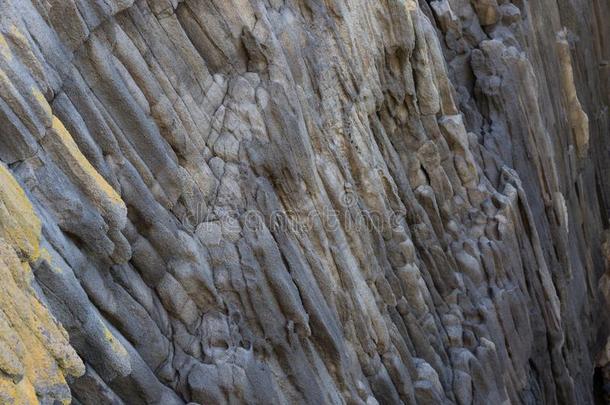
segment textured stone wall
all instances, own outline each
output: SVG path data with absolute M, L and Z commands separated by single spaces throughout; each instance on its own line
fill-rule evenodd
M 604 382 L 610 382 L 610 328 L 606 295 L 610 296 L 610 237 L 604 237 L 610 214 L 610 3 L 604 0 L 53 0 L 0 0 L 0 403 L 17 404 L 239 404 L 589 404 L 604 400 Z

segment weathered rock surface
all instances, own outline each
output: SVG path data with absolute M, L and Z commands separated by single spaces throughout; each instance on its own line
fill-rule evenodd
M 76 404 L 519 404 L 587 404 L 605 400 L 604 384 L 610 384 L 610 325 L 608 317 L 610 237 L 604 236 L 610 217 L 610 146 L 609 119 L 610 3 L 606 0 L 75 0 L 0 0 L 0 403 L 24 404 L 72 402 Z

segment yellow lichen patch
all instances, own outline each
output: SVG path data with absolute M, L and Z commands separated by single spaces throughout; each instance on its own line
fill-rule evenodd
M 6 48 L 11 54 L 10 58 L 17 57 L 20 61 L 22 66 L 26 67 L 32 73 L 32 77 L 36 78 L 38 83 L 42 85 L 47 84 L 47 80 L 45 78 L 47 75 L 39 59 L 35 54 L 28 38 L 21 32 L 17 26 L 13 24 L 9 29 L 6 36 L 10 41 L 12 45 L 12 51 L 7 46 Z M 50 125 L 51 114 L 47 117 L 49 118 L 48 124 Z M 2 38 L 5 44 L 7 43 L 6 38 Z M 0 53 L 2 48 L 0 44 Z
M 5 404 L 12 404 L 25 405 L 36 404 L 38 403 L 38 399 L 36 395 L 35 388 L 27 378 L 23 379 L 16 384 L 6 377 L 0 377 L 0 403 Z
M 51 120 L 52 116 L 52 111 L 51 107 L 42 93 L 37 87 L 32 87 L 32 93 L 38 104 L 38 105 L 44 114 L 45 115 L 45 119 Z
M 37 137 L 41 135 L 41 124 L 46 128 L 51 126 L 51 120 L 50 107 L 40 92 L 31 94 L 24 93 L 21 87 L 23 85 L 22 80 L 16 78 L 17 72 L 9 67 L 6 72 L 0 68 L 0 93 L 3 97 L 3 101 L 10 107 L 22 123 L 31 133 Z
M 8 376 L 14 379 L 20 379 L 24 372 L 23 367 L 17 355 L 13 351 L 9 343 L 5 342 L 4 340 L 0 340 L 0 370 L 3 374 Z
M 4 70 L 0 68 L 0 94 L 2 94 L 4 100 L 22 120 L 29 117 L 24 117 L 19 114 L 25 114 L 24 106 L 25 102 L 21 94 Z
M 50 264 L 51 264 L 52 260 L 52 258 L 50 254 L 46 248 L 42 248 L 40 251 L 40 259 L 45 261 Z
M 0 55 L 7 60 L 11 60 L 12 58 L 12 53 L 6 39 L 2 33 L 0 33 Z
M 40 260 L 42 260 L 48 263 L 48 264 L 55 273 L 63 273 L 63 272 L 62 268 L 53 265 L 53 260 L 51 255 L 48 251 L 47 249 L 43 248 L 40 251 Z
M 14 24 L 10 26 L 10 36 L 16 39 L 19 44 L 24 46 L 28 46 L 28 42 L 25 36 L 19 31 L 18 27 Z
M 65 386 L 66 382 L 61 370 L 57 365 L 55 361 L 46 348 L 34 334 L 30 332 L 30 325 L 16 326 L 20 331 L 21 338 L 24 344 L 28 349 L 25 356 L 21 360 L 26 371 L 26 375 L 39 390 L 42 387 Z
M 33 279 L 33 273 L 31 268 L 28 262 L 22 262 L 20 272 L 14 274 L 15 281 L 21 286 L 26 287 L 30 285 Z
M 403 4 L 405 7 L 407 11 L 413 11 L 417 10 L 417 5 L 415 1 L 416 0 L 403 0 Z
M 66 374 L 77 376 L 84 374 L 84 365 L 69 344 L 67 334 L 40 302 L 29 284 L 23 286 L 23 281 L 13 275 L 20 275 L 23 270 L 23 263 L 17 256 L 13 246 L 0 237 L 0 278 L 4 284 L 0 292 L 0 341 L 4 343 L 5 359 L 10 359 L 10 369 L 0 373 L 0 390 L 10 396 L 12 403 L 34 404 L 38 403 L 37 395 L 48 395 L 60 401 L 69 400 L 70 394 L 65 379 Z
M 7 240 L 22 256 L 30 260 L 36 260 L 39 256 L 39 240 L 41 229 L 41 224 L 39 219 L 36 215 L 30 202 L 23 190 L 6 167 L 0 163 L 0 236 Z
M 79 376 L 85 372 L 83 363 L 69 343 L 68 335 L 42 304 L 31 287 L 32 271 L 29 263 L 38 259 L 41 255 L 39 245 L 41 223 L 25 193 L 6 166 L 0 163 L 0 279 L 2 283 L 0 290 L 0 347 L 2 354 L 0 361 L 0 403 L 37 404 L 42 395 L 46 402 L 57 400 L 63 402 L 70 400 L 70 392 L 65 379 L 65 375 Z M 45 260 L 50 258 L 49 252 L 44 251 Z
M 24 378 L 16 387 L 17 398 L 20 398 L 23 402 L 16 401 L 16 403 L 30 404 L 34 404 L 38 403 L 38 399 L 35 388 L 31 381 L 27 378 Z
M 112 203 L 124 205 L 123 201 L 117 193 L 97 171 L 80 151 L 70 134 L 61 121 L 55 116 L 53 116 L 52 125 L 53 132 L 58 136 L 67 154 L 64 158 L 72 165 L 75 172 L 84 182 L 84 186 L 90 188 L 97 197 L 109 199 Z M 98 190 L 104 195 L 100 197 Z
M 106 327 L 104 327 L 104 337 L 108 342 L 112 348 L 113 351 L 118 354 L 122 357 L 126 357 L 129 355 L 128 354 L 126 350 L 123 346 L 113 335 L 110 330 Z

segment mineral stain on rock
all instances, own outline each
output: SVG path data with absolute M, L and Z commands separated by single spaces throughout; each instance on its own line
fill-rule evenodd
M 326 0 L 1 0 L 0 17 L 0 403 L 5 404 L 538 404 L 601 404 L 610 402 L 610 122 L 610 3 L 605 0 Z

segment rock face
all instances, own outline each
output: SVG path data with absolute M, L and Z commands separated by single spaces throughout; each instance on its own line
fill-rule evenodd
M 603 237 L 610 220 L 610 145 L 609 120 L 610 2 L 604 0 L 123 0 L 0 0 L 0 400 L 4 404 L 242 404 L 590 404 L 606 400 L 605 384 L 610 382 L 610 327 L 606 295 L 610 298 L 610 237 Z

